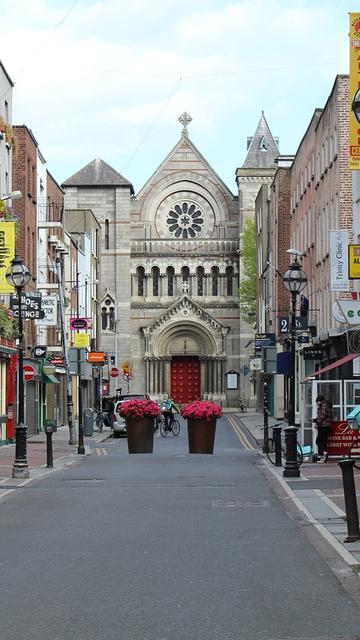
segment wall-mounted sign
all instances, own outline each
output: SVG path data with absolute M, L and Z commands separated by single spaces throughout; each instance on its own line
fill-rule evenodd
M 42 346 L 43 345 L 39 345 L 34 347 L 34 357 L 37 358 L 46 358 L 47 352 L 47 347 L 46 345 Z
M 335 230 L 329 231 L 330 237 L 330 289 L 334 291 L 349 291 L 348 268 L 348 255 L 349 235 L 348 230 Z
M 249 359 L 249 367 L 251 371 L 261 371 L 262 361 L 261 357 L 253 357 Z
M 255 347 L 272 346 L 276 345 L 276 342 L 275 333 L 256 333 L 255 336 Z
M 57 305 L 58 299 L 56 295 L 46 295 L 42 296 L 41 303 L 41 309 L 43 313 L 43 317 L 36 321 L 37 326 L 57 326 Z
M 21 307 L 22 317 L 25 319 L 36 319 L 43 318 L 43 314 L 41 302 L 42 302 L 42 297 L 41 293 L 25 292 L 21 292 Z M 18 317 L 19 315 L 18 299 L 17 295 L 10 295 L 10 308 L 13 312 L 14 317 Z
M 302 349 L 301 353 L 305 361 L 306 360 L 320 360 L 322 357 L 322 349 L 318 347 L 306 347 Z
M 360 279 L 360 244 L 353 244 L 348 246 L 348 255 L 349 279 Z
M 346 322 L 350 324 L 354 324 L 359 325 L 360 323 L 360 301 L 356 300 L 344 300 L 338 299 L 337 303 L 344 317 Z
M 90 338 L 89 334 L 85 333 L 76 333 L 74 336 L 74 345 L 72 345 L 76 348 L 86 348 L 89 346 L 90 342 Z
M 238 389 L 238 384 L 239 374 L 235 370 L 231 370 L 225 373 L 227 389 L 229 390 L 234 389 Z
M 70 318 L 70 330 L 74 331 L 75 330 L 85 330 L 89 328 L 88 325 L 88 319 L 83 317 L 74 317 Z
M 7 283 L 5 275 L 7 270 L 10 265 L 11 261 L 14 257 L 15 251 L 15 222 L 3 222 L 2 220 L 0 227 L 0 293 L 12 293 L 15 289 Z
M 105 362 L 105 352 L 98 352 L 92 351 L 87 354 L 87 361 L 93 364 L 104 364 Z
M 359 103 L 360 72 L 359 65 L 360 33 L 359 27 L 360 23 L 360 13 L 349 13 L 350 20 L 349 37 L 350 58 L 349 81 L 349 166 L 350 170 L 360 170 L 360 145 L 358 111 L 354 109 L 354 106 Z

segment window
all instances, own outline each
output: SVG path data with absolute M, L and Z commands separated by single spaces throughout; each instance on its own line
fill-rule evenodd
M 226 288 L 227 296 L 232 296 L 233 294 L 233 282 L 234 270 L 232 266 L 228 266 L 226 269 Z
M 109 250 L 109 221 L 107 218 L 105 221 L 104 230 L 104 234 L 105 250 Z
M 174 295 L 174 280 L 175 272 L 173 267 L 168 267 L 166 271 L 167 279 L 167 295 L 170 297 Z
M 214 296 L 218 296 L 219 292 L 219 269 L 217 266 L 213 266 L 211 270 L 212 278 L 212 295 Z
M 107 295 L 104 300 L 102 304 L 101 311 L 101 322 L 102 330 L 107 331 L 115 331 L 115 310 L 114 301 L 111 297 Z
M 204 267 L 200 266 L 201 267 L 198 267 L 196 272 L 197 276 L 197 295 L 199 296 L 203 296 L 204 294 L 204 280 L 205 274 Z
M 141 297 L 144 296 L 144 292 L 145 272 L 144 267 L 140 266 L 141 267 L 138 267 L 136 271 L 138 287 L 137 295 Z
M 153 296 L 158 296 L 159 294 L 159 284 L 160 272 L 159 267 L 153 267 L 152 270 L 152 276 L 153 292 Z
M 183 293 L 187 293 L 189 292 L 189 288 L 190 272 L 189 267 L 184 266 L 181 270 L 182 287 Z

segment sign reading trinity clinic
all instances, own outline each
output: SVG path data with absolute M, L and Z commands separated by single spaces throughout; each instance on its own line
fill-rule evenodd
M 353 244 L 348 246 L 349 279 L 360 279 L 360 244 Z
M 333 230 L 329 232 L 330 234 L 330 269 L 331 271 L 330 286 L 331 291 L 349 291 L 348 268 L 348 255 L 349 235 L 348 230 Z
M 359 64 L 360 46 L 360 13 L 350 13 L 349 45 L 350 51 L 349 86 L 349 166 L 350 170 L 360 170 L 360 122 L 357 117 L 360 117 L 360 68 Z M 359 116 L 356 115 L 358 112 Z

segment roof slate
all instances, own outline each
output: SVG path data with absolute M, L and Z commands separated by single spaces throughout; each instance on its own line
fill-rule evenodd
M 133 185 L 125 178 L 108 164 L 101 159 L 95 159 L 88 164 L 72 176 L 63 182 L 63 186 L 130 186 L 132 194 L 134 192 Z
M 275 159 L 279 156 L 279 148 L 271 132 L 263 112 L 253 138 L 249 147 L 247 155 L 242 168 L 267 168 L 276 167 Z

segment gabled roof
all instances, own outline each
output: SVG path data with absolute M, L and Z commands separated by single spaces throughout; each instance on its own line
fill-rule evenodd
M 95 159 L 88 164 L 64 182 L 63 181 L 63 186 L 92 186 L 96 187 L 107 186 L 129 186 L 133 195 L 134 193 L 134 189 L 131 183 L 113 168 L 101 159 Z
M 250 143 L 245 161 L 241 168 L 249 168 L 253 169 L 258 168 L 267 168 L 276 167 L 275 160 L 279 154 L 279 150 L 278 145 L 271 132 L 265 117 L 264 112 L 263 111 L 255 133 Z
M 209 325 L 213 331 L 228 331 L 228 327 L 224 325 L 186 294 L 184 294 L 181 298 L 176 301 L 155 319 L 146 327 L 146 331 L 152 333 L 171 320 L 181 318 L 181 322 L 184 322 L 184 316 L 179 314 L 185 309 L 190 313 L 188 320 L 195 320 Z

